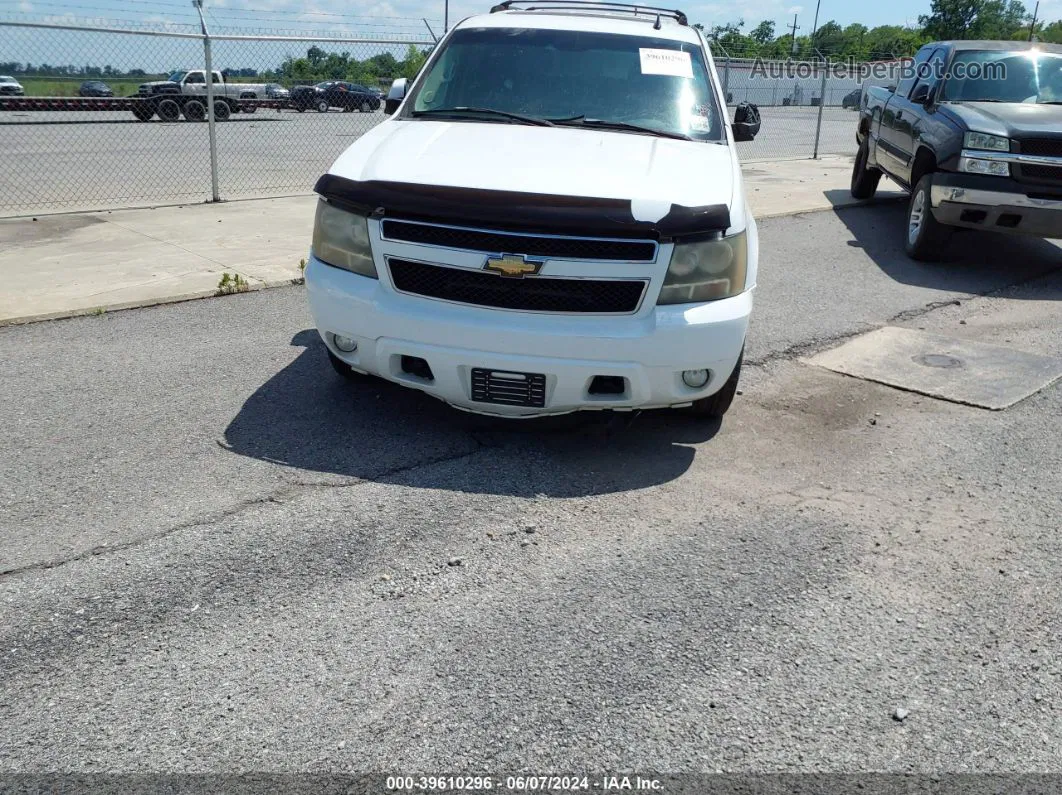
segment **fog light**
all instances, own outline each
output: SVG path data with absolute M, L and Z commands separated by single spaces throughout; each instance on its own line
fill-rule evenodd
M 333 340 L 335 347 L 342 352 L 347 353 L 351 353 L 357 350 L 357 342 L 351 338 L 339 335 L 334 335 Z
M 707 383 L 709 379 L 709 374 L 708 370 L 702 369 L 697 370 L 691 370 L 683 371 L 682 376 L 683 382 L 689 387 L 693 389 L 698 389 L 704 387 Z

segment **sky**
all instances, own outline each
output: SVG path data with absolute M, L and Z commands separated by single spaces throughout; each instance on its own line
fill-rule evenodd
M 421 17 L 427 17 L 433 24 L 443 19 L 444 0 L 262 0 L 203 0 L 218 25 L 237 25 L 255 23 L 262 27 L 276 28 L 313 26 L 326 28 L 338 22 L 356 20 L 367 29 L 402 31 L 408 26 L 411 33 Z M 0 19 L 27 19 L 71 14 L 78 17 L 183 22 L 195 22 L 190 0 L 0 0 Z M 775 21 L 780 34 L 798 13 L 801 34 L 810 33 L 814 22 L 815 0 L 796 3 L 791 0 L 729 0 L 725 2 L 695 1 L 677 4 L 695 21 L 709 26 L 744 19 L 747 30 L 766 18 Z M 820 0 L 819 23 L 833 19 L 845 26 L 856 21 L 871 27 L 884 24 L 916 25 L 920 14 L 928 13 L 931 0 L 892 0 L 885 2 L 866 0 Z M 492 0 L 450 0 L 450 21 L 488 10 Z M 1062 0 L 1041 0 L 1041 17 L 1050 20 L 1062 18 Z M 1031 8 L 1035 0 L 1025 3 Z
M 291 34 L 429 40 L 422 17 L 441 35 L 445 0 L 203 0 L 211 30 L 216 33 Z M 149 69 L 190 68 L 198 62 L 196 43 L 186 40 L 33 30 L 0 26 L 0 62 L 112 65 L 118 68 L 145 68 Z M 198 17 L 190 0 L 0 0 L 0 21 L 71 23 L 95 19 L 95 26 L 115 26 L 113 21 L 178 31 L 198 31 Z M 764 19 L 775 21 L 779 36 L 797 13 L 800 35 L 811 34 L 816 0 L 793 4 L 793 0 L 693 0 L 674 3 L 687 12 L 692 22 L 701 22 L 707 27 L 744 19 L 747 31 Z M 821 0 L 819 25 L 832 19 L 843 25 L 859 22 L 870 27 L 884 24 L 917 25 L 919 15 L 929 12 L 930 0 L 892 0 L 886 3 L 867 0 Z M 216 43 L 218 68 L 254 67 L 261 69 L 275 67 L 285 55 L 302 55 L 308 45 L 304 43 Z M 486 12 L 494 0 L 449 0 L 449 19 L 452 24 L 469 15 Z M 349 46 L 333 45 L 327 49 L 349 50 L 360 59 L 386 48 L 400 57 L 408 45 L 375 46 L 356 44 Z M 1052 21 L 1062 18 L 1062 0 L 1042 0 L 1041 19 Z

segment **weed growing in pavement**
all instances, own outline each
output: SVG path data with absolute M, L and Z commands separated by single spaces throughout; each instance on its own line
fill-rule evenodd
M 241 275 L 224 272 L 219 282 L 216 295 L 221 296 L 236 293 L 245 292 L 250 289 L 249 284 Z

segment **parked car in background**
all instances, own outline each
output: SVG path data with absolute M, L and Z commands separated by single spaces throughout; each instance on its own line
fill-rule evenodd
M 79 86 L 78 95 L 82 97 L 114 97 L 114 92 L 110 87 L 101 81 L 86 81 Z
M 272 83 L 265 85 L 264 89 L 266 98 L 276 100 L 289 100 L 291 95 L 289 90 L 278 84 Z
M 858 199 L 872 198 L 883 173 L 911 193 L 905 239 L 907 253 L 916 260 L 935 260 L 941 255 L 954 228 L 988 230 L 1046 238 L 1062 238 L 1062 46 L 1006 41 L 956 41 L 927 44 L 916 55 L 913 72 L 902 79 L 894 90 L 871 86 L 856 129 L 859 148 L 852 176 L 851 194 Z
M 323 113 L 333 108 L 339 108 L 346 112 L 357 110 L 364 112 L 371 112 L 379 109 L 382 103 L 381 94 L 362 85 L 341 81 L 326 81 L 313 86 L 297 86 L 291 90 L 291 103 L 300 113 L 311 108 Z
M 21 84 L 13 77 L 0 75 L 0 96 L 24 96 L 24 90 Z
M 860 107 L 863 93 L 863 89 L 859 88 L 852 91 L 844 96 L 841 103 L 842 109 L 849 110 L 858 110 Z

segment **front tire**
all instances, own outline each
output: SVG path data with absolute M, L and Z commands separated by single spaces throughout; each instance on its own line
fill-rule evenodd
M 316 110 L 320 113 L 327 113 L 330 108 L 329 102 L 326 100 L 321 100 L 316 103 Z
M 228 103 L 223 100 L 215 100 L 214 105 L 214 117 L 216 122 L 223 122 L 229 120 L 231 113 L 231 109 Z
M 854 198 L 861 200 L 869 199 L 873 197 L 879 185 L 882 175 L 880 170 L 868 167 L 869 157 L 869 136 L 861 144 L 854 164 L 851 182 L 851 193 Z
M 736 394 L 743 362 L 743 349 L 734 369 L 723 387 L 717 392 L 709 397 L 694 401 L 688 411 L 695 416 L 709 418 L 722 418 L 730 408 Z
M 333 369 L 343 378 L 348 381 L 357 383 L 366 381 L 368 376 L 350 369 L 352 368 L 331 351 L 326 348 L 326 352 Z
M 932 213 L 931 198 L 932 174 L 927 174 L 920 179 L 911 196 L 908 210 L 907 229 L 905 248 L 908 255 L 917 261 L 932 262 L 939 260 L 944 246 L 950 238 L 953 229 L 939 222 Z

